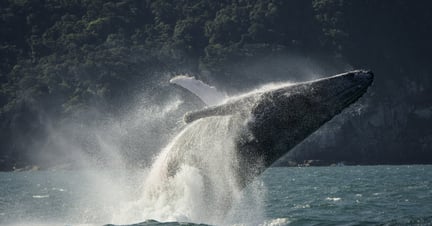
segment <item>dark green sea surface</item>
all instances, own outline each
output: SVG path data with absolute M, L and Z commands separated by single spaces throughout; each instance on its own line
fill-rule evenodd
M 432 165 L 413 165 L 411 166 L 353 166 L 331 167 L 287 168 L 270 168 L 264 174 L 262 179 L 265 186 L 266 194 L 263 202 L 263 220 L 260 225 L 432 225 Z M 117 203 L 110 203 L 110 200 L 121 200 L 115 193 L 109 193 L 109 182 L 100 182 L 105 186 L 107 191 L 96 192 L 94 188 L 86 186 L 91 178 L 82 176 L 80 171 L 38 171 L 34 172 L 6 172 L 0 173 L 0 225 L 69 225 L 92 224 L 99 225 L 110 224 L 103 219 L 110 219 L 110 212 Z M 131 225 L 193 225 L 192 223 L 168 222 L 160 222 L 143 219 L 143 223 L 130 222 Z M 133 186 L 125 186 L 126 192 L 133 192 Z M 100 214 L 96 215 L 92 208 L 101 208 Z M 125 181 L 140 175 L 135 174 Z

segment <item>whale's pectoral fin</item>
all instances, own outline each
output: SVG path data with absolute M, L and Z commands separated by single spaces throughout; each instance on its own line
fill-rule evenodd
M 194 78 L 195 77 L 189 77 L 184 75 L 180 75 L 175 77 L 170 80 L 170 83 L 175 84 L 186 89 L 187 90 L 191 92 L 198 97 L 208 106 L 213 106 L 222 103 L 227 97 L 228 96 L 224 93 L 219 91 L 215 88 L 216 87 L 210 86 L 201 81 Z

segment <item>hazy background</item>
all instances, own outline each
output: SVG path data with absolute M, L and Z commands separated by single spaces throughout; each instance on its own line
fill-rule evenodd
M 372 70 L 376 74 L 373 86 L 359 103 L 324 127 L 289 154 L 287 159 L 299 162 L 311 159 L 358 164 L 432 163 L 432 67 L 430 54 L 432 50 L 432 3 L 428 1 L 384 0 L 380 1 L 360 0 L 297 0 L 213 1 L 209 0 L 155 1 L 124 0 L 114 1 L 79 1 L 7 0 L 0 3 L 0 170 L 9 170 L 33 166 L 66 168 L 89 165 L 130 167 L 147 165 L 182 125 L 181 118 L 186 111 L 203 107 L 195 98 L 182 90 L 167 84 L 173 75 L 186 73 L 203 80 L 232 95 L 248 90 L 269 82 L 303 81 L 359 68 Z

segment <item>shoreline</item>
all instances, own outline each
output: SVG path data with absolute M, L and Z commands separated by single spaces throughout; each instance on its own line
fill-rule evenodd
M 420 162 L 415 163 L 411 162 L 401 163 L 365 163 L 343 162 L 331 163 L 318 160 L 306 160 L 300 163 L 292 161 L 288 163 L 284 162 L 280 163 L 276 163 L 269 168 L 295 167 L 301 168 L 306 167 L 340 167 L 361 166 L 394 166 L 417 165 L 432 165 L 432 163 L 418 163 Z M 60 171 L 64 170 L 67 171 L 91 169 L 87 167 L 78 167 L 62 165 L 48 167 L 44 167 L 37 165 L 29 165 L 27 166 L 18 168 L 14 167 L 9 170 L 2 169 L 0 171 L 5 173 L 10 172 L 24 172 L 47 171 Z M 104 169 L 106 167 L 100 167 L 100 169 Z

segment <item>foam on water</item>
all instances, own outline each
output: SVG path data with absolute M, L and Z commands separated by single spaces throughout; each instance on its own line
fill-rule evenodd
M 131 203 L 112 219 L 116 223 L 142 222 L 143 220 L 152 219 L 163 222 L 195 222 L 211 224 L 223 224 L 232 223 L 242 218 L 235 209 L 240 207 L 248 210 L 247 221 L 258 220 L 263 215 L 260 207 L 263 188 L 258 183 L 248 190 L 256 195 L 247 194 L 237 184 L 235 171 L 237 166 L 237 156 L 234 142 L 239 129 L 244 121 L 237 116 L 223 116 L 221 117 L 210 117 L 198 120 L 184 128 L 159 154 L 142 186 L 142 193 L 137 200 Z

